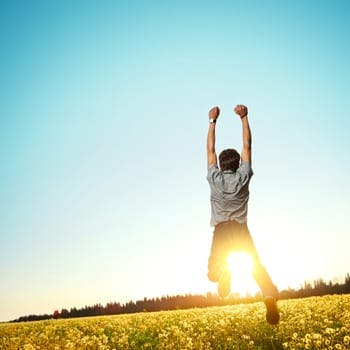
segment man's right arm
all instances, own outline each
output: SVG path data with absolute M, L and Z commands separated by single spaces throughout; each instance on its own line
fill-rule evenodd
M 207 165 L 208 169 L 213 165 L 217 165 L 217 157 L 215 149 L 215 131 L 216 121 L 219 117 L 220 111 L 219 107 L 213 107 L 209 112 L 209 118 L 210 120 L 208 133 L 207 138 Z
M 248 110 L 246 106 L 242 105 L 237 105 L 234 109 L 235 113 L 238 114 L 241 120 L 242 124 L 243 146 L 241 156 L 241 160 L 244 161 L 251 163 L 251 133 L 249 124 L 248 119 Z

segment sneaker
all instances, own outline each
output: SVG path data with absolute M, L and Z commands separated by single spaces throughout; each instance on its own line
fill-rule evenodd
M 224 298 L 228 296 L 230 292 L 231 286 L 231 274 L 229 270 L 225 269 L 222 273 L 219 279 L 218 284 L 218 295 L 222 298 Z
M 278 324 L 280 317 L 279 312 L 277 306 L 276 300 L 274 297 L 270 296 L 266 296 L 264 299 L 264 301 L 266 308 L 266 319 L 269 324 L 274 325 Z

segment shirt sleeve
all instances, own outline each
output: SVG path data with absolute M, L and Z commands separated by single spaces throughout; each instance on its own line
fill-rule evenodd
M 242 185 L 246 184 L 250 179 L 254 173 L 251 167 L 251 163 L 246 161 L 242 161 L 238 169 L 237 168 L 237 172 L 240 176 L 240 181 Z
M 220 170 L 219 170 L 217 165 L 215 164 L 213 164 L 213 165 L 209 167 L 207 175 L 207 179 L 210 185 L 214 184 L 219 178 L 220 176 Z

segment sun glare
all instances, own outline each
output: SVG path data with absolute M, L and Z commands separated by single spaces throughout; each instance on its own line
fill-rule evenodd
M 259 290 L 252 276 L 253 264 L 252 258 L 249 254 L 241 252 L 231 253 L 228 257 L 228 265 L 232 275 L 231 282 L 231 293 L 238 293 L 242 296 L 244 296 L 248 293 L 254 295 Z

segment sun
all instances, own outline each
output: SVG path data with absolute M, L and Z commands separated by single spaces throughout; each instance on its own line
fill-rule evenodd
M 246 253 L 242 252 L 234 252 L 229 255 L 227 259 L 228 265 L 231 272 L 231 293 L 237 293 L 244 297 L 248 293 L 252 295 L 256 294 L 259 290 L 258 286 L 252 276 L 253 266 L 253 261 L 250 255 Z

